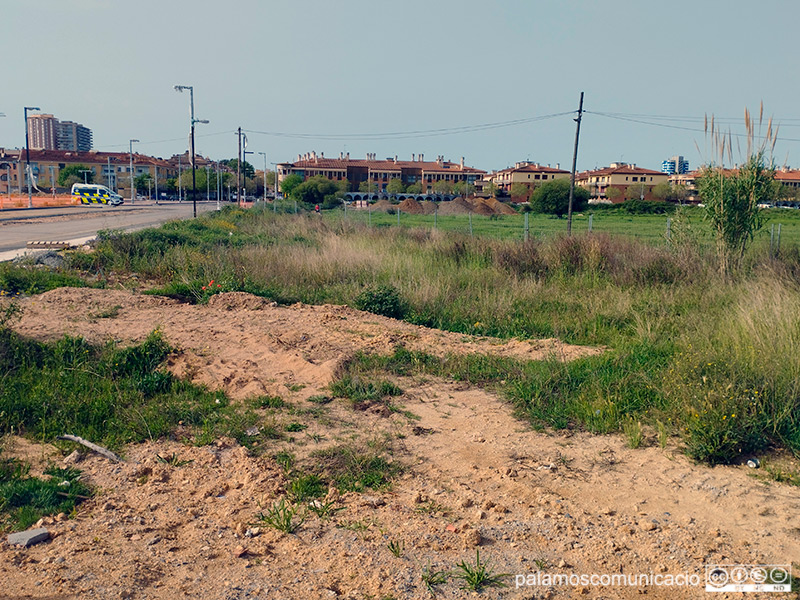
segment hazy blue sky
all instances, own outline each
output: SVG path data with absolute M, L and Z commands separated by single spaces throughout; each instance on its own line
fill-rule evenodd
M 0 147 L 24 147 L 23 106 L 37 106 L 63 120 L 74 120 L 92 128 L 96 150 L 127 151 L 130 137 L 142 140 L 135 149 L 164 158 L 187 148 L 189 96 L 173 91 L 174 84 L 194 85 L 196 118 L 209 119 L 210 125 L 197 125 L 197 151 L 216 159 L 236 156 L 235 128 L 250 129 L 248 150 L 268 152 L 269 162 L 293 160 L 298 153 L 314 150 L 333 157 L 343 150 L 359 158 L 372 151 L 380 158 L 424 153 L 426 160 L 441 155 L 490 171 L 527 159 L 569 168 L 574 140 L 573 114 L 506 127 L 433 136 L 329 139 L 357 134 L 424 131 L 504 122 L 575 111 L 581 90 L 586 93 L 578 167 L 583 170 L 621 160 L 659 170 L 662 159 L 682 153 L 694 167 L 705 160 L 702 115 L 714 113 L 740 132 L 745 105 L 756 110 L 760 101 L 782 126 L 775 159 L 800 166 L 800 116 L 798 112 L 797 33 L 800 3 L 793 1 L 552 1 L 404 0 L 208 1 L 0 0 L 0 36 L 5 56 L 0 95 Z M 596 113 L 614 113 L 667 127 L 616 119 Z M 328 136 L 299 138 L 274 133 Z M 261 168 L 263 156 L 248 158 Z

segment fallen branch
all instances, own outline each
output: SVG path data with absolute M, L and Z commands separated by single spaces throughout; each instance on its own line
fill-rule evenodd
M 69 440 L 78 443 L 103 456 L 115 462 L 123 462 L 125 461 L 112 452 L 104 448 L 77 436 L 69 435 L 63 435 L 56 438 L 60 440 Z

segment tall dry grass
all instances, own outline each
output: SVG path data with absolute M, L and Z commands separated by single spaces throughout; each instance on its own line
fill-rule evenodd
M 98 247 L 91 263 L 106 270 L 133 270 L 163 282 L 163 292 L 203 299 L 196 291 L 211 278 L 225 283 L 224 290 L 241 290 L 268 296 L 280 302 L 339 303 L 355 306 L 368 289 L 392 289 L 403 302 L 406 321 L 451 331 L 508 338 L 558 337 L 569 342 L 604 345 L 610 349 L 603 356 L 576 362 L 535 367 L 506 391 L 522 413 L 534 422 L 554 426 L 582 426 L 598 432 L 618 429 L 630 419 L 669 423 L 694 457 L 718 463 L 733 460 L 742 453 L 778 444 L 800 451 L 796 352 L 798 336 L 800 253 L 785 248 L 779 257 L 755 256 L 736 280 L 719 273 L 714 259 L 690 243 L 658 247 L 607 235 L 581 235 L 526 242 L 499 241 L 420 229 L 380 229 L 344 222 L 329 225 L 319 218 L 232 210 L 184 224 L 111 238 Z

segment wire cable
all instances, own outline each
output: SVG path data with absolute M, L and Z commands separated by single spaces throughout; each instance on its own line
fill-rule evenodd
M 342 140 L 365 140 L 398 139 L 441 136 L 481 131 L 521 125 L 550 119 L 566 115 L 574 114 L 575 110 L 507 121 L 455 127 L 423 130 L 399 131 L 374 133 L 334 134 L 312 133 L 298 133 L 271 131 L 243 130 L 253 134 L 281 137 L 303 139 Z

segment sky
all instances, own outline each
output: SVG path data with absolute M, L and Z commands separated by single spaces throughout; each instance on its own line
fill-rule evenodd
M 485 170 L 503 169 L 525 159 L 570 170 L 575 139 L 575 120 L 580 94 L 585 93 L 577 166 L 580 171 L 624 161 L 660 171 L 661 160 L 682 154 L 694 168 L 713 159 L 702 125 L 706 114 L 736 134 L 744 132 L 744 107 L 758 114 L 759 106 L 780 125 L 775 162 L 800 167 L 800 79 L 796 74 L 796 24 L 800 19 L 800 4 L 792 0 L 674 0 L 667 2 L 624 0 L 337 0 L 190 0 L 39 0 L 32 2 L 0 0 L 0 39 L 5 50 L 0 98 L 0 148 L 25 147 L 23 107 L 30 106 L 91 128 L 96 150 L 127 152 L 132 138 L 135 151 L 166 158 L 187 150 L 190 121 L 189 94 L 174 91 L 175 84 L 194 86 L 195 117 L 211 122 L 197 125 L 196 152 L 216 160 L 237 156 L 237 127 L 246 131 L 248 151 L 266 153 L 268 163 L 293 161 L 304 152 L 364 159 L 366 153 L 409 160 L 414 153 L 432 161 L 438 156 Z M 255 153 L 247 159 L 260 169 L 265 157 Z

